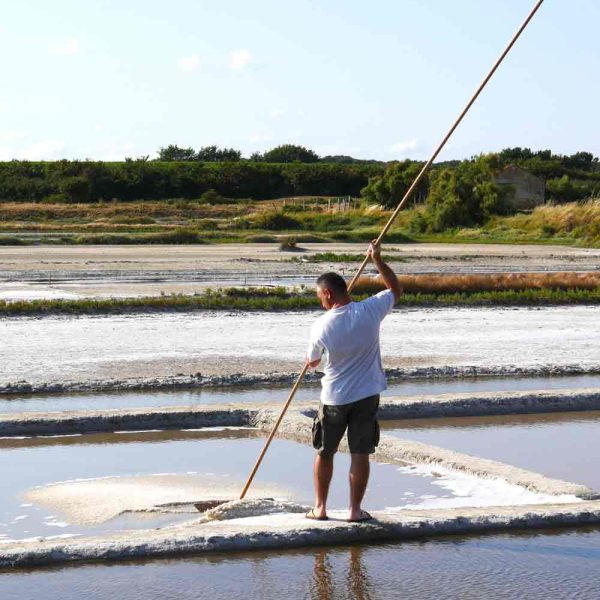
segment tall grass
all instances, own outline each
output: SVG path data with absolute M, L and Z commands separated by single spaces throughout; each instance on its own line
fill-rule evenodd
M 402 275 L 398 276 L 398 280 L 405 292 L 411 294 L 441 294 L 495 292 L 537 290 L 600 290 L 600 273 L 596 272 L 579 273 L 575 272 L 556 272 L 554 273 L 507 273 L 485 274 L 436 274 Z M 375 277 L 361 277 L 357 282 L 355 289 L 358 293 L 374 293 L 386 289 L 380 277 Z
M 224 290 L 210 291 L 193 295 L 169 295 L 153 297 L 110 299 L 43 300 L 23 301 L 0 301 L 0 317 L 62 315 L 104 315 L 130 313 L 170 312 L 174 311 L 185 312 L 208 310 L 270 311 L 293 310 L 314 310 L 320 307 L 313 291 L 291 291 L 284 288 L 231 288 Z M 600 304 L 600 287 L 587 289 L 577 288 L 573 289 L 541 288 L 444 292 L 427 292 L 405 293 L 400 299 L 398 305 L 408 307 L 435 306 L 538 306 L 580 304 Z M 360 300 L 367 297 L 364 287 L 353 294 L 353 299 Z
M 561 235 L 596 243 L 600 241 L 600 199 L 592 199 L 584 202 L 574 202 L 565 204 L 540 206 L 536 208 L 529 214 L 522 214 L 502 219 L 502 222 L 512 228 L 524 231 L 535 232 L 547 237 Z
M 220 205 L 216 206 L 195 201 L 177 199 L 171 200 L 140 202 L 121 202 L 117 201 L 79 204 L 49 203 L 32 203 L 0 202 L 0 220 L 9 221 L 46 222 L 44 221 L 82 222 L 104 220 L 111 221 L 125 219 L 129 222 L 144 222 L 150 218 L 159 219 L 179 218 L 184 219 L 192 218 L 229 217 L 246 214 L 253 211 L 254 203 L 239 201 L 231 205 Z

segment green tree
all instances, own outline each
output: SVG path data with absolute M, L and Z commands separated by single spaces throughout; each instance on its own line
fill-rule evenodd
M 61 180 L 59 187 L 60 192 L 71 202 L 84 202 L 89 200 L 91 187 L 90 182 L 86 177 L 80 176 L 71 176 Z
M 562 177 L 549 179 L 546 183 L 546 189 L 549 199 L 559 202 L 570 202 L 596 196 L 600 191 L 600 182 L 588 181 L 574 180 L 567 175 L 563 175 Z
M 409 160 L 394 163 L 385 170 L 383 175 L 370 178 L 367 186 L 361 190 L 361 195 L 370 202 L 375 202 L 389 208 L 394 208 L 404 196 L 411 185 L 422 168 L 423 163 Z M 428 177 L 426 173 L 414 191 L 412 198 L 413 201 L 422 201 L 426 196 L 429 184 Z
M 161 147 L 158 152 L 158 160 L 170 162 L 175 161 L 191 161 L 197 159 L 197 154 L 193 148 L 182 148 L 172 144 L 166 147 Z
M 580 151 L 570 156 L 565 156 L 563 159 L 563 164 L 568 168 L 576 169 L 585 171 L 589 171 L 598 166 L 598 158 L 589 152 Z
M 225 148 L 221 149 L 215 145 L 200 148 L 196 157 L 197 160 L 205 162 L 215 162 L 238 161 L 241 159 L 241 152 L 232 148 Z
M 293 162 L 310 163 L 316 162 L 319 160 L 319 156 L 313 151 L 302 146 L 290 144 L 284 144 L 276 147 L 264 153 L 261 159 L 265 162 L 274 163 L 289 163 Z
M 507 198 L 509 190 L 496 184 L 493 178 L 499 167 L 498 155 L 482 155 L 468 161 L 464 161 L 455 169 L 441 169 L 433 173 L 430 192 L 425 205 L 424 218 L 430 232 L 440 232 L 453 227 L 479 225 L 484 223 L 494 214 L 506 214 L 509 209 Z

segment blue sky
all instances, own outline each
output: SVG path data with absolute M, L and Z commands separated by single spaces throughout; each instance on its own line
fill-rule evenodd
M 322 154 L 344 154 L 385 160 L 428 157 L 532 6 L 534 0 L 336 0 L 310 1 L 174 0 L 170 2 L 147 0 L 29 0 L 4 3 L 0 31 L 0 51 L 4 57 L 0 90 L 0 160 L 78 158 L 114 160 L 148 154 L 154 158 L 159 147 L 172 143 L 196 148 L 213 144 L 241 149 L 245 156 L 286 142 L 304 144 Z M 510 146 L 549 148 L 561 154 L 584 150 L 600 154 L 600 128 L 596 109 L 600 95 L 600 47 L 597 30 L 600 19 L 600 3 L 596 0 L 547 0 L 439 159 L 461 158 Z

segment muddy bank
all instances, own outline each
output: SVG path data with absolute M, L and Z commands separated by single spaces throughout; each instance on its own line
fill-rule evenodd
M 47 298 L 118 297 L 156 295 L 163 293 L 193 293 L 204 288 L 232 285 L 312 284 L 320 272 L 333 269 L 350 276 L 357 268 L 357 264 L 332 262 L 318 263 L 302 262 L 317 253 L 360 254 L 365 252 L 365 244 L 330 243 L 322 244 L 303 243 L 304 252 L 295 255 L 299 262 L 291 262 L 289 253 L 279 251 L 277 244 L 228 244 L 193 246 L 77 246 L 51 246 L 5 247 L 0 258 L 0 297 L 15 299 Z M 588 271 L 597 269 L 600 250 L 547 245 L 449 244 L 389 244 L 385 249 L 398 273 L 471 273 L 509 271 Z
M 154 390 L 184 389 L 258 385 L 291 384 L 298 378 L 298 371 L 278 372 L 250 374 L 236 373 L 225 375 L 205 376 L 198 374 L 146 378 L 142 377 L 84 381 L 29 381 L 25 380 L 0 383 L 0 395 L 37 394 L 47 394 L 76 392 Z M 600 375 L 600 362 L 596 365 L 585 366 L 576 364 L 566 365 L 545 365 L 526 367 L 512 365 L 493 367 L 484 367 L 475 365 L 435 367 L 391 368 L 384 369 L 389 382 L 398 382 L 408 380 L 483 378 L 547 377 Z M 322 375 L 316 372 L 308 372 L 303 381 L 313 383 L 318 382 Z
M 438 536 L 531 529 L 549 529 L 587 525 L 600 523 L 600 502 L 584 502 L 574 504 L 466 509 L 454 509 L 419 511 L 405 511 L 401 516 L 374 512 L 375 520 L 369 523 L 351 524 L 339 519 L 319 523 L 306 520 L 302 514 L 287 513 L 227 521 L 215 521 L 194 526 L 175 527 L 156 530 L 135 531 L 89 538 L 13 543 L 0 546 L 0 567 L 22 568 L 82 561 L 114 561 L 135 558 L 162 557 L 213 552 L 231 552 L 249 550 L 295 548 L 303 546 L 427 538 Z
M 11 413 L 0 415 L 0 436 L 75 434 L 79 433 L 211 427 L 269 426 L 261 421 L 263 413 L 268 416 L 280 408 L 256 403 L 236 404 L 128 409 L 118 409 L 38 413 Z M 600 410 L 600 389 L 590 389 L 512 392 L 484 392 L 477 394 L 446 394 L 435 396 L 382 396 L 380 409 L 380 420 L 446 417 L 498 415 Z M 318 402 L 318 393 L 315 393 L 315 400 L 296 402 L 291 408 L 312 415 Z

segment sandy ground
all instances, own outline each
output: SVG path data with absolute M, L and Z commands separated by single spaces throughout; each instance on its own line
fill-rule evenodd
M 279 373 L 300 370 L 311 325 L 320 312 L 255 313 L 203 313 L 189 314 L 158 314 L 137 316 L 17 318 L 0 320 L 0 386 L 21 381 L 34 383 L 174 376 Z M 460 308 L 396 310 L 384 320 L 381 331 L 382 355 L 386 367 L 414 368 L 474 366 L 481 367 L 528 367 L 577 365 L 587 370 L 600 366 L 600 307 L 590 306 L 563 307 L 496 309 L 472 309 Z
M 312 254 L 324 252 L 361 254 L 365 251 L 365 244 L 302 244 L 303 252 L 281 252 L 276 244 L 243 244 L 180 246 L 55 246 L 3 247 L 0 253 L 0 299 L 63 298 L 156 295 L 163 293 L 191 293 L 210 287 L 237 285 L 269 285 L 312 284 L 320 272 L 333 269 L 351 277 L 359 265 L 352 263 L 310 263 L 301 261 Z M 587 271 L 600 269 L 600 249 L 571 248 L 562 246 L 445 244 L 417 244 L 391 245 L 384 247 L 385 254 L 399 258 L 392 263 L 397 273 L 456 273 L 546 271 Z

